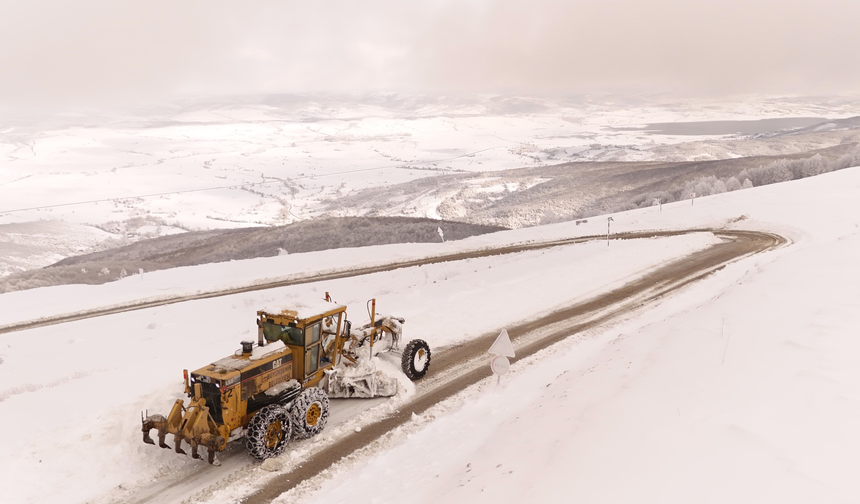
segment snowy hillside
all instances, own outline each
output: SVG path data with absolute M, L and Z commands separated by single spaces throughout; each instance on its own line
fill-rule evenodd
M 485 382 L 406 425 L 373 453 L 332 468 L 325 479 L 311 482 L 282 497 L 282 502 L 402 502 L 404 495 L 417 502 L 488 502 L 545 499 L 597 502 L 852 501 L 860 492 L 854 480 L 860 441 L 853 428 L 860 420 L 860 354 L 853 333 L 858 324 L 860 232 L 860 168 L 789 182 L 616 214 L 611 232 L 723 227 L 775 231 L 792 241 L 787 247 L 740 261 L 597 332 L 576 335 L 548 351 L 515 363 L 500 387 Z M 709 247 L 719 240 L 709 232 L 674 237 L 578 244 L 544 250 L 445 263 L 164 306 L 0 335 L 0 486 L 9 502 L 121 502 L 171 486 L 179 493 L 165 501 L 235 502 L 268 478 L 281 477 L 243 459 L 239 449 L 225 466 L 217 469 L 140 442 L 140 410 L 163 413 L 181 393 L 181 369 L 203 365 L 231 352 L 256 329 L 252 321 L 257 308 L 330 293 L 360 322 L 367 298 L 376 297 L 381 310 L 406 318 L 406 338 L 424 338 L 437 349 L 518 323 L 624 284 L 659 264 Z M 59 286 L 0 295 L 4 324 L 131 301 L 198 291 L 302 273 L 513 243 L 605 233 L 606 218 L 593 218 L 581 225 L 572 222 L 489 234 L 450 243 L 395 245 L 326 251 L 157 271 L 98 286 Z M 344 415 L 319 438 L 297 443 L 283 456 L 284 472 L 320 444 L 386 414 L 402 397 Z
M 853 99 L 749 98 L 726 102 L 609 96 L 544 97 L 488 96 L 467 99 L 379 94 L 364 96 L 284 96 L 171 104 L 142 113 L 122 112 L 62 117 L 46 122 L 0 124 L 0 264 L 0 275 L 50 264 L 69 252 L 88 252 L 185 231 L 280 225 L 321 215 L 384 215 L 460 219 L 473 214 L 477 223 L 516 227 L 572 217 L 585 207 L 593 215 L 615 207 L 595 204 L 594 198 L 629 189 L 626 181 L 613 185 L 611 174 L 578 188 L 565 179 L 557 185 L 574 192 L 546 208 L 534 208 L 533 200 L 546 201 L 540 189 L 555 175 L 540 168 L 581 161 L 668 162 L 723 160 L 749 156 L 787 156 L 817 149 L 846 148 L 860 140 L 856 123 L 838 123 L 838 119 L 860 115 L 860 103 Z M 54 247 L 54 253 L 45 253 L 44 243 L 75 243 L 74 247 Z M 41 221 L 58 221 L 46 238 Z M 495 173 L 518 168 L 536 169 L 528 173 Z M 682 126 L 670 131 L 658 123 L 677 122 Z M 393 188 L 383 194 L 362 191 Z

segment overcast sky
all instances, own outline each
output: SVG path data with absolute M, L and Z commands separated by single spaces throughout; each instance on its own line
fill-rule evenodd
M 694 96 L 744 93 L 801 94 L 860 94 L 860 0 L 364 0 L 246 1 L 194 0 L 0 0 L 0 102 L 25 107 L 131 103 L 182 95 L 201 96 L 279 92 L 378 91 L 465 93 L 486 92 L 546 93 L 617 92 L 668 92 Z

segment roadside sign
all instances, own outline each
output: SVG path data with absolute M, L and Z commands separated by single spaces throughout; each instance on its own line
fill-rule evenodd
M 497 355 L 492 358 L 491 363 L 491 369 L 495 375 L 501 376 L 505 374 L 509 371 L 510 366 L 510 362 L 505 356 L 501 355 Z
M 509 357 L 513 358 L 515 355 L 512 344 L 506 329 L 503 329 L 488 351 L 491 354 Z

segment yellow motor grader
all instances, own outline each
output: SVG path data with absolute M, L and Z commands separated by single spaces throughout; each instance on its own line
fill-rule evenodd
M 156 428 L 159 447 L 170 448 L 165 441 L 167 434 L 173 434 L 175 452 L 185 454 L 181 446 L 184 440 L 191 446 L 192 457 L 199 458 L 198 447 L 207 447 L 209 464 L 220 465 L 215 454 L 224 450 L 228 442 L 244 437 L 248 451 L 258 460 L 273 457 L 283 452 L 291 438 L 303 439 L 316 435 L 326 426 L 329 410 L 329 397 L 370 397 L 394 395 L 397 391 L 397 380 L 373 368 L 374 345 L 388 351 L 398 351 L 404 319 L 376 316 L 375 299 L 371 300 L 370 323 L 360 328 L 352 328 L 346 317 L 346 306 L 333 303 L 327 292 L 325 300 L 299 304 L 288 309 L 267 309 L 257 311 L 258 341 L 241 341 L 241 350 L 190 373 L 184 369 L 185 392 L 190 399 L 187 405 L 182 399 L 177 399 L 168 415 L 142 413 L 143 442 L 155 445 L 149 431 Z M 422 340 L 411 340 L 401 352 L 401 369 L 411 380 L 418 380 L 428 371 L 431 354 L 429 346 Z

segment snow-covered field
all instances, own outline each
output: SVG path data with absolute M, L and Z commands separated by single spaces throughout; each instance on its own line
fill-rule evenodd
M 666 121 L 749 120 L 768 118 L 826 117 L 831 119 L 860 115 L 860 101 L 849 99 L 754 98 L 725 102 L 671 100 L 658 97 L 631 101 L 617 97 L 531 98 L 489 96 L 467 101 L 441 98 L 378 95 L 367 97 L 288 97 L 278 101 L 195 103 L 150 110 L 141 115 L 71 116 L 52 123 L 0 124 L 0 248 L 0 275 L 50 264 L 56 257 L 42 251 L 43 228 L 26 229 L 27 222 L 60 221 L 54 228 L 55 242 L 76 242 L 82 251 L 185 230 L 283 224 L 318 215 L 325 203 L 366 188 L 381 187 L 455 172 L 488 172 L 585 160 L 699 160 L 797 152 L 836 145 L 845 140 L 838 135 L 758 141 L 739 135 L 669 135 L 628 129 Z M 418 199 L 391 211 L 422 217 L 437 217 L 442 196 Z M 538 177 L 515 184 L 488 182 L 474 191 L 522 191 L 541 181 Z M 36 243 L 32 254 L 22 248 L 22 241 Z M 15 234 L 24 240 L 6 239 Z
M 792 240 L 791 246 L 738 262 L 609 328 L 573 337 L 549 351 L 514 365 L 499 389 L 489 383 L 468 391 L 396 432 L 390 448 L 334 470 L 337 476 L 282 497 L 283 502 L 365 502 L 498 501 L 547 499 L 598 502 L 855 501 L 860 491 L 853 475 L 860 469 L 860 437 L 852 429 L 860 420 L 860 349 L 853 334 L 859 325 L 860 273 L 855 262 L 860 252 L 860 169 L 854 168 L 797 181 L 729 193 L 614 215 L 613 231 L 725 226 L 778 232 Z M 647 269 L 715 243 L 709 233 L 670 238 L 581 244 L 534 252 L 449 263 L 173 305 L 0 335 L 0 480 L 5 502 L 81 502 L 131 498 L 137 488 L 159 484 L 170 472 L 187 471 L 199 463 L 141 443 L 139 410 L 165 410 L 180 393 L 181 369 L 203 365 L 225 355 L 256 330 L 252 320 L 258 307 L 331 293 L 338 302 L 349 305 L 352 320 L 363 321 L 365 300 L 376 296 L 380 311 L 406 317 L 406 338 L 424 338 L 435 348 L 493 331 L 619 286 Z M 101 286 L 61 286 L 0 295 L 2 324 L 129 301 L 203 290 L 293 274 L 492 245 L 605 232 L 606 219 L 594 218 L 584 225 L 556 224 L 474 237 L 457 243 L 386 246 L 293 255 L 148 273 Z M 207 492 L 204 501 L 232 503 L 270 473 L 254 468 Z M 283 457 L 299 460 L 311 445 L 303 444 Z

